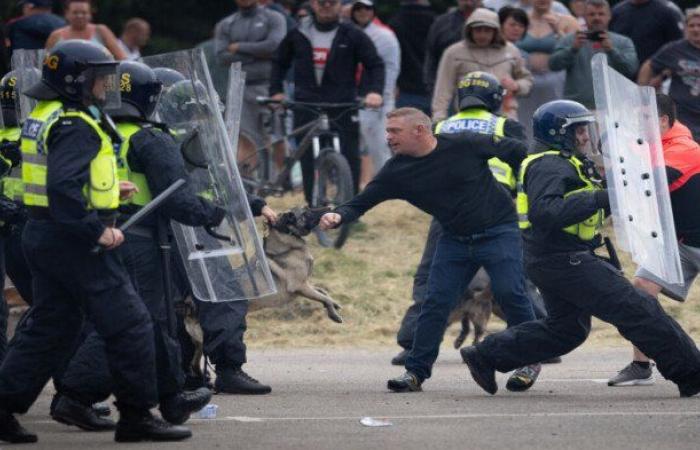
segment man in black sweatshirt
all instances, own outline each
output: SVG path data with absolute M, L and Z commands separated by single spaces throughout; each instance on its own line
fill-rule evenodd
M 521 239 L 512 200 L 506 190 L 498 186 L 488 166 L 488 159 L 496 157 L 516 168 L 526 154 L 526 146 L 518 140 L 505 138 L 496 141 L 495 136 L 469 133 L 433 136 L 430 118 L 416 108 L 400 108 L 388 114 L 387 129 L 388 143 L 395 154 L 360 194 L 334 211 L 323 216 L 320 223 L 321 229 L 329 229 L 354 220 L 376 205 L 388 199 L 403 199 L 436 218 L 444 230 L 438 242 L 430 273 L 426 298 L 416 325 L 414 344 L 405 364 L 406 374 L 388 381 L 389 389 L 400 392 L 419 391 L 423 381 L 431 376 L 432 365 L 436 360 L 449 315 L 460 295 L 481 265 L 491 277 L 494 295 L 511 322 L 519 323 L 534 319 L 534 312 L 524 289 Z
M 312 16 L 302 20 L 297 28 L 290 30 L 278 48 L 271 75 L 270 95 L 277 100 L 285 100 L 283 82 L 288 70 L 292 69 L 294 84 L 294 101 L 310 102 L 351 103 L 356 102 L 358 94 L 364 97 L 365 107 L 378 109 L 382 104 L 382 94 L 384 87 L 384 64 L 370 38 L 353 24 L 340 22 L 341 0 L 311 0 Z M 346 108 L 332 108 L 327 110 L 333 130 L 339 134 L 342 153 L 348 161 L 352 173 L 354 190 L 358 191 L 360 170 L 359 143 L 359 126 L 355 115 L 347 113 Z M 304 192 L 307 203 L 311 204 L 314 184 L 314 153 L 308 150 L 301 158 L 301 163 Z M 294 112 L 294 126 L 299 127 L 316 119 L 318 114 L 297 108 Z M 363 70 L 363 84 L 357 88 L 356 75 L 361 63 Z M 305 135 L 298 135 L 297 140 L 301 142 Z
M 478 345 L 461 349 L 462 356 L 476 382 L 488 393 L 496 394 L 495 370 L 506 372 L 518 367 L 568 353 L 584 342 L 591 328 L 591 316 L 595 316 L 617 327 L 620 333 L 656 362 L 661 375 L 677 384 L 681 396 L 688 397 L 700 393 L 700 353 L 692 340 L 674 319 L 665 313 L 657 300 L 645 292 L 635 289 L 619 270 L 592 252 L 601 244 L 599 231 L 605 210 L 609 208 L 608 192 L 598 186 L 593 165 L 580 152 L 582 147 L 590 145 L 588 125 L 595 122 L 595 116 L 578 102 L 560 100 L 547 103 L 540 107 L 533 116 L 534 139 L 545 150 L 530 156 L 522 163 L 519 181 L 518 213 L 525 238 L 525 267 L 530 278 L 540 289 L 549 313 L 548 318 L 524 323 L 489 336 Z

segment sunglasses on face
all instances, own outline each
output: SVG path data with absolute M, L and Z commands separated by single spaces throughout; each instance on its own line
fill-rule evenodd
M 340 2 L 340 0 L 317 0 L 317 3 L 321 6 L 335 6 L 339 4 Z

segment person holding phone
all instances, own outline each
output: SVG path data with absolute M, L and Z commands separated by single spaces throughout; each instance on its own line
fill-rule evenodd
M 605 52 L 610 66 L 627 77 L 633 78 L 639 65 L 634 44 L 629 38 L 607 30 L 611 17 L 611 10 L 607 0 L 587 0 L 584 13 L 587 31 L 580 31 L 569 34 L 560 39 L 549 61 L 549 66 L 552 71 L 566 70 L 566 76 L 564 88 L 564 98 L 581 103 L 590 109 L 594 109 L 595 105 L 590 60 L 596 53 Z

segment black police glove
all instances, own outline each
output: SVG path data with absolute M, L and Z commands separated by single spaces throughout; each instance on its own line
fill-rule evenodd
M 215 227 L 221 224 L 224 219 L 226 215 L 226 210 L 222 208 L 217 206 L 215 209 L 214 213 L 211 218 L 209 223 L 207 225 L 211 227 Z
M 20 165 L 21 161 L 21 152 L 20 147 L 18 142 L 12 141 L 6 141 L 1 143 L 0 144 L 0 154 L 5 158 L 11 162 L 11 167 L 16 167 Z
M 26 219 L 26 211 L 23 206 L 4 195 L 0 195 L 0 220 L 6 224 L 10 225 L 20 223 Z
M 597 208 L 602 209 L 608 210 L 610 207 L 610 202 L 607 189 L 603 189 L 595 192 L 594 195 L 596 203 Z

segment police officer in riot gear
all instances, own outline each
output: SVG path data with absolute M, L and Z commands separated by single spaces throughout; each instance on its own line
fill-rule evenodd
M 115 81 L 117 64 L 104 47 L 87 41 L 66 40 L 56 45 L 47 55 L 43 64 L 41 82 L 29 89 L 25 94 L 40 100 L 24 124 L 22 134 L 22 177 L 24 184 L 24 201 L 30 217 L 23 234 L 23 246 L 33 278 L 34 303 L 26 324 L 15 338 L 0 369 L 0 440 L 11 442 L 36 442 L 38 437 L 22 427 L 14 417 L 15 413 L 25 413 L 37 398 L 47 381 L 68 356 L 86 315 L 105 341 L 110 370 L 115 379 L 116 406 L 121 412 L 114 439 L 119 442 L 147 440 L 179 440 L 192 436 L 188 429 L 171 425 L 151 415 L 149 409 L 157 404 L 154 338 L 153 325 L 146 308 L 138 296 L 114 249 L 123 244 L 124 236 L 113 224 L 119 206 L 120 190 L 112 138 L 117 136 L 99 107 L 113 101 L 118 102 L 118 85 Z M 94 255 L 90 250 L 98 243 L 106 250 Z
M 19 78 L 23 76 L 27 79 L 32 78 L 39 79 L 41 75 L 40 70 L 33 68 L 20 68 L 5 75 L 0 82 L 0 103 L 5 124 L 5 129 L 0 132 L 0 142 L 0 154 L 10 161 L 12 166 L 11 171 L 2 178 L 2 202 L 4 213 L 0 213 L 4 224 L 0 229 L 0 233 L 3 237 L 3 243 L 5 270 L 24 301 L 31 305 L 33 297 L 31 287 L 31 274 L 21 247 L 21 236 L 26 220 L 26 210 L 23 205 L 23 199 L 24 187 L 22 181 L 21 170 L 20 131 L 21 124 L 17 113 L 19 104 L 17 88 Z M 31 77 L 25 72 L 31 72 Z
M 1 180 L 4 184 L 9 171 L 20 164 L 16 161 L 20 158 L 19 143 L 20 130 L 17 123 L 14 107 L 16 73 L 10 72 L 0 79 L 0 174 L 4 174 Z M 15 217 L 20 210 L 12 199 L 0 194 L 0 243 L 0 283 L 3 283 L 5 278 L 4 251 L 5 238 L 2 233 L 10 224 L 9 220 Z M 8 308 L 0 291 L 0 363 L 4 357 L 7 347 L 6 332 L 7 328 Z
M 247 328 L 246 317 L 248 310 L 248 300 L 224 302 L 196 301 L 197 313 L 203 333 L 204 352 L 215 367 L 217 376 L 214 386 L 216 393 L 250 395 L 263 395 L 271 392 L 271 387 L 258 381 L 245 372 L 242 367 L 246 362 L 246 346 L 244 342 L 244 334 Z M 199 81 L 186 79 L 175 82 L 163 95 L 158 109 L 162 119 L 168 123 L 181 122 L 185 116 L 195 118 L 200 116 L 199 108 L 208 108 L 205 99 L 207 95 L 205 86 Z M 191 131 L 177 130 L 178 137 L 183 143 L 183 154 L 186 165 L 200 167 L 207 162 L 199 146 L 198 130 Z M 248 203 L 253 216 L 263 216 L 269 222 L 276 222 L 276 214 L 262 198 L 248 194 Z M 190 387 L 200 386 L 208 382 L 193 374 L 187 367 L 189 378 L 186 384 Z M 192 290 L 187 281 L 183 279 L 180 288 L 187 295 Z M 186 352 L 188 347 L 187 335 L 180 333 L 184 341 L 180 344 Z M 184 268 L 180 267 L 181 272 L 185 272 Z
M 688 397 L 700 393 L 700 354 L 693 341 L 682 329 L 676 321 L 665 313 L 656 299 L 641 291 L 636 290 L 617 268 L 593 253 L 600 244 L 600 230 L 605 210 L 609 208 L 608 193 L 596 181 L 597 176 L 582 151 L 598 147 L 589 130 L 595 123 L 594 115 L 582 105 L 573 101 L 559 100 L 543 104 L 533 115 L 534 137 L 538 146 L 538 153 L 532 154 L 521 163 L 517 204 L 520 228 L 524 230 L 525 244 L 525 267 L 530 279 L 540 288 L 549 314 L 548 318 L 521 324 L 489 336 L 476 346 L 462 348 L 462 356 L 476 382 L 491 395 L 497 393 L 495 370 L 505 372 L 521 366 L 570 352 L 584 342 L 591 328 L 591 315 L 616 326 L 621 334 L 657 362 L 657 367 L 664 377 L 676 383 L 681 396 Z
M 185 187 L 177 192 L 159 209 L 158 213 L 126 231 L 126 241 L 118 250 L 135 287 L 149 311 L 154 324 L 159 406 L 163 418 L 172 423 L 183 424 L 192 412 L 200 410 L 211 399 L 211 391 L 203 387 L 191 392 L 183 392 L 184 379 L 178 342 L 170 333 L 167 314 L 172 305 L 165 303 L 164 269 L 158 245 L 169 238 L 167 222 L 172 219 L 190 226 L 218 226 L 226 212 L 195 194 L 191 187 Z M 120 180 L 133 182 L 138 191 L 130 198 L 121 202 L 122 219 L 135 212 L 178 179 L 187 177 L 180 150 L 165 125 L 150 121 L 161 92 L 162 85 L 151 68 L 141 63 L 126 61 L 120 63 L 118 70 L 122 104 L 118 110 L 110 110 L 123 141 L 117 147 Z M 104 400 L 111 394 L 113 386 L 105 353 L 105 340 L 93 330 L 78 349 L 63 377 L 57 385 L 60 397 L 55 403 L 51 415 L 58 421 L 78 426 L 86 430 L 109 429 L 110 421 L 96 416 L 89 405 Z
M 463 77 L 459 82 L 457 89 L 459 112 L 437 124 L 435 130 L 436 134 L 452 134 L 462 132 L 475 132 L 485 134 L 492 134 L 499 138 L 504 136 L 525 141 L 524 127 L 516 121 L 499 115 L 505 91 L 498 80 L 491 74 L 484 72 L 471 72 Z M 496 180 L 514 193 L 517 184 L 512 168 L 506 163 L 496 158 L 492 158 L 489 162 L 489 166 Z

